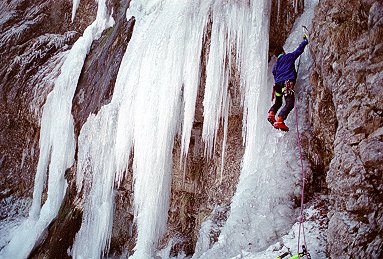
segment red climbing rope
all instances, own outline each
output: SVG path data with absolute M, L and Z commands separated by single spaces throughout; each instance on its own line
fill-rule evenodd
M 304 229 L 304 217 L 303 213 L 304 205 L 304 197 L 305 177 L 305 173 L 303 165 L 303 158 L 301 148 L 301 143 L 299 129 L 298 122 L 298 118 L 297 105 L 295 105 L 296 125 L 297 133 L 297 137 L 299 150 L 301 166 L 302 176 L 302 180 L 301 197 L 300 216 L 300 220 L 298 238 L 298 253 L 299 255 L 300 247 L 300 241 L 301 227 L 304 241 L 304 245 L 307 249 L 305 234 Z M 307 252 L 308 254 L 308 249 Z

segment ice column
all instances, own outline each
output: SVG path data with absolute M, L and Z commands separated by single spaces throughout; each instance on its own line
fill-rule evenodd
M 199 68 L 202 40 L 207 14 L 201 19 L 194 14 L 194 3 L 167 3 L 160 1 L 132 1 L 127 16 L 134 15 L 136 22 L 132 37 L 122 61 L 116 81 L 115 90 L 110 104 L 103 107 L 98 114 L 89 118 L 82 128 L 79 139 L 79 154 L 77 184 L 78 190 L 84 193 L 84 217 L 82 226 L 76 237 L 73 249 L 73 256 L 77 258 L 96 258 L 108 250 L 113 212 L 113 195 L 114 183 L 119 184 L 126 172 L 131 152 L 133 152 L 134 190 L 135 217 L 138 233 L 135 257 L 147 258 L 154 254 L 157 241 L 165 229 L 167 218 L 170 190 L 173 142 L 181 114 L 188 120 L 190 131 L 194 117 L 194 108 L 199 78 Z M 188 146 L 186 138 L 184 146 Z M 191 133 L 184 131 L 186 135 Z
M 250 6 L 246 3 L 237 3 L 224 4 L 220 1 L 182 1 L 176 3 L 172 1 L 132 1 L 126 17 L 135 16 L 136 22 L 132 37 L 122 61 L 116 82 L 114 95 L 110 104 L 103 107 L 96 116 L 91 116 L 81 130 L 79 141 L 78 190 L 84 192 L 84 220 L 75 242 L 72 254 L 76 257 L 97 257 L 106 250 L 110 236 L 113 211 L 113 185 L 120 182 L 126 172 L 130 156 L 133 151 L 134 191 L 134 208 L 138 234 L 134 257 L 141 258 L 153 256 L 158 240 L 166 228 L 170 191 L 173 143 L 180 119 L 182 123 L 182 154 L 187 155 L 190 136 L 194 120 L 195 106 L 200 77 L 201 56 L 203 39 L 210 13 L 213 19 L 211 39 L 212 44 L 208 60 L 206 88 L 204 100 L 204 139 L 207 144 L 207 152 L 211 154 L 218 128 L 223 117 L 227 121 L 229 107 L 228 86 L 231 64 L 235 60 L 240 65 L 239 59 L 244 56 L 242 38 L 247 37 L 247 30 L 243 23 L 251 21 L 248 17 Z
M 179 121 L 183 116 L 186 127 L 183 131 L 183 146 L 186 154 L 191 129 L 194 119 L 194 109 L 199 77 L 200 56 L 202 44 L 202 37 L 206 23 L 207 15 L 200 17 L 195 11 L 198 4 L 191 2 L 178 2 L 166 1 L 158 5 L 148 4 L 144 6 L 148 8 L 136 14 L 137 21 L 136 30 L 126 54 L 132 59 L 138 60 L 139 71 L 137 75 L 130 74 L 125 84 L 134 86 L 134 104 L 123 103 L 119 112 L 119 116 L 117 136 L 122 136 L 121 132 L 131 132 L 123 125 L 128 125 L 133 128 L 134 156 L 133 168 L 134 172 L 134 195 L 135 213 L 138 235 L 135 249 L 134 258 L 147 258 L 154 255 L 157 242 L 165 230 L 167 220 L 172 170 L 172 154 L 174 139 Z M 126 67 L 127 72 L 133 67 Z
M 237 192 L 249 193 L 250 197 L 258 198 L 250 191 L 257 186 L 250 184 L 246 185 L 246 177 L 250 174 L 254 174 L 257 169 L 257 153 L 260 148 L 260 144 L 262 140 L 257 133 L 258 124 L 261 119 L 259 113 L 261 89 L 267 88 L 267 68 L 268 48 L 270 1 L 266 0 L 260 1 L 252 1 L 249 6 L 243 14 L 241 34 L 238 38 L 238 46 L 237 61 L 240 67 L 241 87 L 242 100 L 244 109 L 243 124 L 243 133 L 245 148 L 245 152 L 242 166 L 239 186 Z M 254 239 L 247 237 L 247 233 L 251 227 L 247 222 L 251 222 L 252 214 L 252 210 L 248 210 L 239 208 L 235 201 L 233 201 L 232 211 L 226 225 L 223 229 L 218 241 L 212 248 L 207 251 L 197 251 L 193 258 L 218 258 L 223 255 L 228 258 L 235 255 L 239 252 L 237 249 L 244 249 L 250 240 Z M 240 199 L 237 203 L 246 203 L 245 205 L 252 206 L 252 204 L 247 204 L 250 200 L 242 201 Z M 241 188 L 241 183 L 246 186 Z M 255 195 L 263 194 L 260 192 Z M 200 244 L 199 247 L 205 247 Z

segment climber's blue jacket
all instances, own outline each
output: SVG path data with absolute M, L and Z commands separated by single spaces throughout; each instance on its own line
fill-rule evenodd
M 295 69 L 295 61 L 303 52 L 305 48 L 305 47 L 308 43 L 309 42 L 305 39 L 294 52 L 285 54 L 279 56 L 273 67 L 272 72 L 274 76 L 275 83 L 278 83 L 283 82 L 287 80 L 296 80 L 297 74 L 296 70 Z

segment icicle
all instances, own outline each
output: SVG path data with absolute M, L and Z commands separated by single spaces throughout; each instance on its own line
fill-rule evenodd
M 182 133 L 181 156 L 187 156 L 192 128 L 193 126 L 195 111 L 195 106 L 199 83 L 200 85 L 200 62 L 201 58 L 200 54 L 202 51 L 202 40 L 207 22 L 207 16 L 200 18 L 196 14 L 188 21 L 187 30 L 192 40 L 184 42 L 188 45 L 185 48 L 186 52 L 185 57 L 186 62 L 183 70 L 184 86 L 184 113 Z
M 204 107 L 204 120 L 202 134 L 203 139 L 205 142 L 205 154 L 210 158 L 212 157 L 213 149 L 217 134 L 222 108 L 222 104 L 225 92 L 227 94 L 228 74 L 225 68 L 227 60 L 227 44 L 226 46 L 227 38 L 227 32 L 225 24 L 221 24 L 219 20 L 214 18 L 215 14 L 213 12 L 213 23 L 211 37 L 211 43 L 209 57 L 206 70 L 207 75 L 206 79 L 205 94 L 203 103 Z
M 72 23 L 73 23 L 75 16 L 77 10 L 79 6 L 80 0 L 73 0 L 72 12 L 72 16 L 71 19 Z
M 35 183 L 32 206 L 30 210 L 30 216 L 25 223 L 20 226 L 20 230 L 7 246 L 2 252 L 7 258 L 26 258 L 43 231 L 56 216 L 66 191 L 67 183 L 64 177 L 65 170 L 71 167 L 74 161 L 74 154 L 75 150 L 73 120 L 71 113 L 72 100 L 85 58 L 94 39 L 100 36 L 102 31 L 107 27 L 111 25 L 112 21 L 102 16 L 105 2 L 100 0 L 98 5 L 100 5 L 96 21 L 86 29 L 83 36 L 79 38 L 73 46 L 61 69 L 61 73 L 55 82 L 55 87 L 48 96 L 45 104 L 41 122 L 40 141 L 40 156 L 35 179 Z M 49 168 L 47 199 L 41 209 L 41 200 L 44 187 L 47 177 L 47 169 Z
M 236 49 L 236 59 L 239 65 L 242 53 L 241 43 L 243 19 L 247 4 L 237 3 L 229 3 L 222 6 L 222 3 L 216 3 L 213 8 L 212 15 L 213 24 L 212 26 L 210 50 L 206 71 L 207 76 L 206 81 L 205 94 L 203 103 L 204 105 L 204 120 L 202 136 L 205 143 L 205 155 L 210 158 L 213 152 L 220 120 L 222 116 L 224 125 L 226 125 L 225 112 L 229 110 L 227 108 L 228 90 L 228 86 L 232 60 L 231 51 Z
M 156 15 L 152 15 L 155 26 L 151 23 L 142 25 L 149 26 L 151 38 L 147 45 L 147 51 L 141 62 L 141 73 L 147 74 L 147 79 L 139 81 L 140 86 L 137 90 L 135 98 L 134 127 L 134 179 L 135 183 L 134 190 L 135 213 L 138 233 L 134 258 L 143 258 L 152 256 L 157 242 L 165 229 L 169 204 L 172 161 L 173 140 L 175 135 L 180 106 L 181 89 L 183 84 L 183 69 L 185 58 L 185 43 L 187 32 L 187 24 L 182 15 L 187 15 L 184 5 L 178 4 L 164 6 Z M 172 13 L 183 14 L 178 16 L 173 16 Z M 161 62 L 160 66 L 155 64 Z

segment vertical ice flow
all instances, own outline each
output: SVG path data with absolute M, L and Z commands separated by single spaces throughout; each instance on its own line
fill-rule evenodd
M 242 45 L 245 36 L 244 32 L 247 24 L 250 20 L 251 14 L 249 3 L 233 2 L 222 4 L 222 2 L 213 2 L 211 7 L 212 27 L 210 35 L 211 39 L 206 70 L 206 77 L 205 94 L 203 102 L 204 110 L 204 120 L 202 133 L 202 137 L 205 143 L 205 155 L 210 158 L 215 147 L 217 134 L 219 127 L 223 124 L 224 132 L 221 161 L 221 177 L 223 172 L 224 164 L 227 133 L 228 114 L 230 109 L 229 80 L 234 65 L 242 73 L 247 69 L 242 66 L 241 60 L 244 49 Z
M 183 100 L 184 104 L 183 121 L 182 133 L 181 154 L 186 157 L 188 152 L 190 138 L 194 120 L 196 98 L 197 98 L 198 87 L 200 83 L 200 64 L 204 32 L 204 28 L 207 22 L 208 17 L 199 17 L 198 13 L 192 14 L 188 22 L 187 20 L 187 35 L 191 35 L 192 41 L 185 41 L 186 46 L 185 49 L 185 61 L 183 73 Z
M 113 157 L 113 150 L 114 140 L 108 136 L 114 135 L 115 129 L 116 114 L 106 109 L 102 109 L 97 116 L 91 115 L 83 126 L 79 139 L 78 162 L 77 170 L 78 174 L 76 179 L 78 190 L 82 190 L 84 194 L 84 203 L 83 222 L 79 231 L 76 235 L 72 250 L 72 254 L 73 258 L 101 258 L 104 250 L 108 248 L 111 230 L 113 207 L 113 188 L 115 167 Z M 96 138 L 93 132 L 97 133 Z
M 94 39 L 100 37 L 103 30 L 111 25 L 113 21 L 107 19 L 105 1 L 100 1 L 96 20 L 84 31 L 84 35 L 76 41 L 68 55 L 61 69 L 61 73 L 55 82 L 55 87 L 47 98 L 42 115 L 40 135 L 40 155 L 35 179 L 35 183 L 33 195 L 33 202 L 30 210 L 29 217 L 20 227 L 19 231 L 16 231 L 17 236 L 13 237 L 8 245 L 2 250 L 0 255 L 9 258 L 24 258 L 28 256 L 35 243 L 48 225 L 55 218 L 57 214 L 66 191 L 67 184 L 64 176 L 65 170 L 71 167 L 74 161 L 74 148 L 75 150 L 74 138 L 73 119 L 71 113 L 72 100 L 85 58 Z M 44 188 L 47 178 L 47 199 L 41 208 L 41 201 Z
M 134 152 L 133 168 L 134 172 L 134 191 L 135 213 L 138 230 L 136 257 L 148 257 L 154 253 L 155 243 L 164 230 L 166 224 L 171 175 L 173 141 L 180 113 L 183 78 L 187 72 L 183 69 L 187 46 L 198 49 L 199 42 L 186 45 L 192 23 L 191 12 L 184 8 L 184 4 L 170 4 L 161 6 L 161 2 L 150 1 L 146 3 L 132 2 L 128 14 L 128 19 L 131 14 L 135 16 L 136 22 L 134 33 L 122 61 L 116 82 L 114 95 L 110 104 L 103 107 L 97 115 L 90 117 L 80 132 L 79 147 L 78 188 L 84 190 L 85 209 L 83 223 L 74 243 L 73 256 L 77 258 L 99 257 L 103 251 L 107 250 L 110 237 L 113 208 L 113 192 L 114 182 L 119 182 L 123 177 L 128 165 L 130 152 Z M 103 140 L 98 140 L 100 132 Z M 198 77 L 198 69 L 194 76 Z M 200 59 L 194 59 L 197 63 Z
M 271 72 L 271 67 L 275 60 L 271 60 L 268 78 L 262 73 L 245 74 L 254 77 L 248 81 L 259 87 L 249 87 L 244 102 L 248 104 L 247 117 L 246 146 L 241 173 L 237 189 L 232 201 L 230 215 L 220 234 L 219 241 L 211 248 L 203 244 L 206 231 L 201 233 L 201 237 L 197 244 L 198 249 L 192 258 L 219 258 L 223 253 L 228 258 L 241 254 L 242 251 L 253 252 L 264 249 L 277 240 L 290 229 L 294 220 L 293 197 L 298 197 L 300 193 L 301 175 L 299 154 L 295 126 L 295 111 L 293 110 L 289 116 L 286 123 L 291 129 L 288 134 L 275 131 L 265 119 L 267 113 L 270 106 L 271 87 L 274 82 Z M 298 109 L 298 116 L 304 113 L 306 105 L 304 95 L 306 88 L 309 93 L 310 86 L 308 78 L 312 61 L 307 48 L 301 57 L 301 66 L 295 88 L 297 95 L 296 109 Z M 295 50 L 302 40 L 302 25 L 310 26 L 317 0 L 305 1 L 305 10 L 301 17 L 297 18 L 291 34 L 287 40 L 284 49 L 288 52 Z M 267 53 L 264 44 L 256 40 L 252 41 L 250 36 L 246 45 L 248 50 L 257 53 Z M 254 26 L 253 35 L 261 35 L 255 39 L 267 39 L 267 18 L 260 23 L 260 27 Z M 254 72 L 266 66 L 268 56 L 261 56 L 254 68 Z M 263 15 L 256 17 L 263 17 L 268 13 L 264 11 Z M 250 52 L 246 57 L 251 57 Z M 264 7 L 267 11 L 266 2 Z
M 72 13 L 71 21 L 73 22 L 75 17 L 76 12 L 79 6 L 80 0 L 73 0 Z
M 257 37 L 263 37 L 251 28 L 255 26 L 268 26 L 263 10 L 256 14 L 253 10 L 267 8 L 261 5 L 238 2 L 206 1 L 137 1 L 132 1 L 127 12 L 127 20 L 134 16 L 136 20 L 135 28 L 119 70 L 111 103 L 103 107 L 96 116 L 91 116 L 82 128 L 79 139 L 79 153 L 77 185 L 84 195 L 84 215 L 83 223 L 73 246 L 73 256 L 77 258 L 98 257 L 108 249 L 113 211 L 113 192 L 114 184 L 119 184 L 127 170 L 131 153 L 133 153 L 134 201 L 135 220 L 137 224 L 137 241 L 133 258 L 148 258 L 154 254 L 157 242 L 165 230 L 169 203 L 172 161 L 172 150 L 180 119 L 182 123 L 181 135 L 182 157 L 187 155 L 191 130 L 193 126 L 196 100 L 201 76 L 201 58 L 203 39 L 207 32 L 207 24 L 211 22 L 211 42 L 207 59 L 203 132 L 207 155 L 212 153 L 218 128 L 223 122 L 226 141 L 229 106 L 228 82 L 233 61 L 240 71 L 244 103 L 254 106 L 257 98 L 257 90 L 254 94 L 246 95 L 254 88 L 253 83 L 258 83 L 263 80 L 253 81 L 254 70 L 265 71 L 263 62 L 257 66 L 255 60 L 263 58 L 266 54 L 258 55 L 258 51 L 267 51 L 266 47 L 248 50 L 253 47 Z

